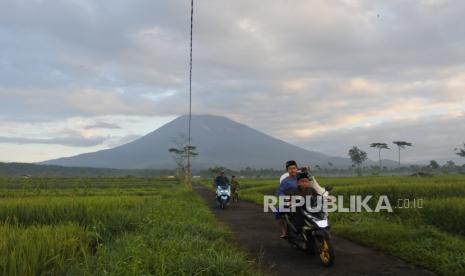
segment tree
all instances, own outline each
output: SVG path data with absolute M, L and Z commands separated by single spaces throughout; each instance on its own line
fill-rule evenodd
M 386 143 L 382 143 L 376 142 L 375 143 L 371 143 L 370 146 L 371 147 L 376 148 L 378 149 L 379 157 L 379 168 L 383 167 L 382 166 L 381 155 L 381 150 L 384 149 L 390 149 Z
M 221 166 L 214 166 L 216 167 L 212 167 L 208 168 L 208 171 L 212 174 L 216 175 L 220 173 L 222 171 L 226 171 L 227 169 L 225 167 Z
M 393 144 L 397 145 L 398 149 L 398 163 L 399 167 L 401 166 L 400 157 L 400 155 L 401 149 L 405 149 L 407 145 L 408 146 L 412 146 L 413 144 L 409 142 L 403 141 L 393 141 Z
M 360 167 L 363 162 L 367 160 L 367 153 L 364 151 L 355 146 L 353 148 L 349 150 L 348 154 L 350 157 L 354 166 L 357 166 L 357 174 L 360 175 L 361 175 L 361 171 Z
M 429 166 L 434 170 L 438 169 L 440 166 L 437 161 L 433 160 L 431 160 Z
M 189 146 L 187 137 L 183 134 L 180 134 L 179 136 L 172 139 L 172 141 L 175 145 L 175 147 L 171 148 L 167 150 L 172 153 L 175 161 L 177 165 L 177 177 L 184 178 L 185 182 L 189 189 L 192 189 L 189 179 L 191 177 L 188 172 L 187 163 L 188 154 L 192 157 L 198 156 L 198 152 L 195 152 L 196 148 L 195 146 Z
M 461 148 L 455 148 L 456 153 L 458 156 L 465 157 L 465 141 L 463 144 L 464 149 L 463 147 L 463 149 Z
M 452 171 L 453 172 L 455 170 L 456 166 L 455 162 L 451 160 L 447 161 L 442 167 L 443 171 L 447 174 Z

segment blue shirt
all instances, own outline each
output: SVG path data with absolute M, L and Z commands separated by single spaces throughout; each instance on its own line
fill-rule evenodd
M 229 185 L 229 179 L 225 176 L 220 176 L 222 175 L 215 177 L 215 183 L 216 187 L 220 186 L 224 186 Z
M 283 195 L 285 195 L 285 191 L 286 191 L 289 189 L 293 189 L 297 188 L 297 178 L 288 176 L 282 180 L 278 188 L 277 193 L 278 196 Z

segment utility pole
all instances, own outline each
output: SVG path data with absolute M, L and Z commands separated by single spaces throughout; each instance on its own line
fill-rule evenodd
M 191 130 L 192 108 L 192 48 L 193 26 L 193 0 L 191 0 L 191 9 L 190 32 L 190 57 L 189 70 L 190 68 L 189 75 L 189 111 L 188 134 L 188 141 L 187 162 L 187 166 L 186 183 L 189 189 L 192 189 L 192 185 L 191 164 Z

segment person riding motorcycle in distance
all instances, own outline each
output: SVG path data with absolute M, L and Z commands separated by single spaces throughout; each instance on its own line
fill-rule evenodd
M 277 196 L 285 196 L 287 190 L 297 187 L 297 177 L 298 169 L 296 161 L 292 160 L 288 160 L 285 165 L 288 175 L 280 179 L 280 183 L 277 192 Z M 287 229 L 286 222 L 279 211 L 275 213 L 275 218 L 277 222 L 281 229 L 281 235 L 280 237 L 284 239 L 287 238 Z
M 233 175 L 231 177 L 231 195 L 232 193 L 233 197 L 238 195 L 236 193 L 239 187 L 239 182 L 236 177 L 237 176 Z
M 225 175 L 225 174 L 224 170 L 221 170 L 219 174 L 215 179 L 214 185 L 215 183 L 215 188 L 217 188 L 219 186 L 225 186 L 229 185 L 229 180 Z

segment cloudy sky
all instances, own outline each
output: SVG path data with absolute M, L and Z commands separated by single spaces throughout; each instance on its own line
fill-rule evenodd
M 368 151 L 370 158 L 377 159 L 377 152 L 368 146 L 372 142 L 410 141 L 415 145 L 403 154 L 405 162 L 419 162 L 432 159 L 443 161 L 451 159 L 463 163 L 453 151 L 465 141 L 465 54 L 464 1 L 429 0 L 421 1 L 276 1 L 272 0 L 242 1 L 196 0 L 195 4 L 194 37 L 193 109 L 195 113 L 224 115 L 281 139 L 309 149 L 346 157 L 348 149 L 354 144 Z M 187 111 L 188 57 L 190 1 L 114 0 L 1 0 L 0 5 L 0 161 L 34 162 L 117 146 L 140 137 Z M 385 158 L 396 159 L 396 150 L 385 151 Z

